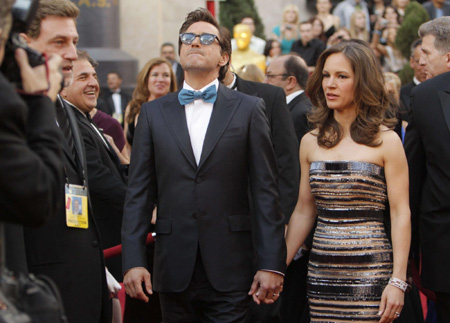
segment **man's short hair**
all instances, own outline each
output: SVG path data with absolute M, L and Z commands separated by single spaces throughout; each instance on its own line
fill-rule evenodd
M 3 40 L 7 39 L 11 26 L 12 22 L 11 9 L 15 1 L 16 0 L 3 0 L 1 1 L 0 12 L 0 29 L 2 29 L 2 33 L 0 41 Z M 3 42 L 0 42 L 1 46 Z
M 223 30 L 219 25 L 217 21 L 212 15 L 206 8 L 199 8 L 189 13 L 181 27 L 179 31 L 179 34 L 186 32 L 192 24 L 199 22 L 205 22 L 210 24 L 214 26 L 218 31 L 219 35 L 218 35 L 221 45 L 221 54 L 226 53 L 231 53 L 231 39 L 229 45 L 229 49 L 227 48 L 228 44 L 225 44 Z M 227 64 L 221 67 L 219 73 L 219 80 L 222 80 L 225 76 L 229 66 L 229 59 Z M 179 37 L 179 42 L 178 53 L 180 54 L 182 43 Z
M 419 29 L 419 37 L 423 38 L 428 35 L 435 36 L 434 45 L 438 51 L 442 53 L 446 53 L 450 52 L 450 16 L 444 16 L 427 22 L 421 25 Z
M 79 10 L 75 4 L 68 0 L 40 0 L 37 12 L 29 27 L 27 31 L 27 35 L 32 38 L 35 39 L 39 37 L 41 29 L 41 21 L 49 16 L 55 16 L 60 17 L 73 18 L 75 21 L 79 14 Z
M 122 80 L 122 77 L 120 73 L 116 71 L 111 71 L 107 73 L 107 77 L 109 74 L 114 74 L 118 76 L 118 78 Z
M 91 58 L 87 51 L 83 50 L 77 49 L 77 53 L 78 57 L 77 61 L 82 60 L 86 60 L 91 64 L 94 69 L 98 66 L 98 62 Z
M 161 49 L 167 46 L 169 46 L 173 48 L 175 48 L 174 44 L 170 42 L 166 42 L 161 45 Z
M 298 55 L 288 54 L 288 58 L 285 60 L 284 65 L 285 73 L 287 73 L 295 77 L 297 82 L 303 90 L 305 90 L 307 85 L 307 82 L 309 77 L 309 73 L 306 65 L 302 64 L 301 58 Z

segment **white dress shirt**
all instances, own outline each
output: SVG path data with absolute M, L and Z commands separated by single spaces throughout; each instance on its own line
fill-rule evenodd
M 205 102 L 201 99 L 196 99 L 190 103 L 185 106 L 186 119 L 192 147 L 196 162 L 198 166 L 200 161 L 204 141 L 209 123 L 210 119 L 213 109 L 213 103 L 209 103 Z M 216 91 L 218 90 L 219 84 L 217 79 L 205 86 L 201 89 L 199 91 L 203 92 L 204 90 L 212 85 L 216 85 Z M 192 87 L 188 85 L 185 80 L 183 87 L 183 89 L 196 91 Z
M 295 92 L 294 92 L 286 96 L 286 99 L 288 105 L 293 99 L 295 99 L 297 96 L 301 95 L 304 91 L 305 90 L 300 90 Z

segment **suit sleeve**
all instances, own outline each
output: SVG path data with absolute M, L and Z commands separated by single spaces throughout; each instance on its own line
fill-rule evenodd
M 249 139 L 249 156 L 250 182 L 254 206 L 254 234 L 258 263 L 258 269 L 272 270 L 284 273 L 286 268 L 286 248 L 284 238 L 284 218 L 280 209 L 277 179 L 277 167 L 270 136 L 269 126 L 264 113 L 264 104 L 261 99 L 257 105 L 250 120 Z
M 30 225 L 39 225 L 44 223 L 53 216 L 63 200 L 63 189 L 64 181 L 61 150 L 59 142 L 62 138 L 56 124 L 53 104 L 47 97 L 39 96 L 24 96 L 22 102 L 12 89 L 2 87 L 1 91 L 5 94 L 7 102 L 3 101 L 0 111 L 0 199 L 1 219 L 7 221 Z
M 148 115 L 148 111 L 145 104 L 143 104 L 136 129 L 130 163 L 128 187 L 126 196 L 122 227 L 122 243 L 123 251 L 122 255 L 123 263 L 122 267 L 124 272 L 134 267 L 147 267 L 145 239 L 150 228 L 151 218 L 157 195 L 155 171 L 154 150 Z
M 283 214 L 285 218 L 285 223 L 287 224 L 298 200 L 299 180 L 299 172 L 298 149 L 299 145 L 297 140 L 294 126 L 291 114 L 287 106 L 285 96 L 282 89 L 277 89 L 272 116 L 272 130 L 272 135 L 273 147 L 275 152 L 279 175 L 278 184 L 279 182 L 280 200 Z
M 416 261 L 416 264 L 419 264 L 419 219 L 421 198 L 423 183 L 426 176 L 425 152 L 419 128 L 417 122 L 416 115 L 417 111 L 416 100 L 414 94 L 416 89 L 413 89 L 410 104 L 409 119 L 409 123 L 406 129 L 405 142 L 405 150 L 407 158 L 409 170 L 410 203 L 412 227 L 412 233 L 411 250 Z

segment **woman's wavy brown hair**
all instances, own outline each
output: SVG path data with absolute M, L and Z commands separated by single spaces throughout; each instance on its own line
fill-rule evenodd
M 130 106 L 130 110 L 126 122 L 130 124 L 134 122 L 136 116 L 140 111 L 142 105 L 147 102 L 150 96 L 150 92 L 148 88 L 148 79 L 151 71 L 153 67 L 165 64 L 169 67 L 171 84 L 170 85 L 169 93 L 177 91 L 177 85 L 176 78 L 171 65 L 169 61 L 165 59 L 161 58 L 154 58 L 147 62 L 139 73 L 137 77 L 136 87 L 133 93 L 132 98 L 129 104 Z
M 353 140 L 358 143 L 373 147 L 379 146 L 382 142 L 379 138 L 380 125 L 384 125 L 392 130 L 397 122 L 395 118 L 389 117 L 387 112 L 391 103 L 384 86 L 384 80 L 380 65 L 372 50 L 366 42 L 359 40 L 348 40 L 335 45 L 324 51 L 317 62 L 315 70 L 309 80 L 306 91 L 309 95 L 314 107 L 308 118 L 309 122 L 318 130 L 317 138 L 319 146 L 330 148 L 338 144 L 342 138 L 343 132 L 342 127 L 334 118 L 334 111 L 328 108 L 322 85 L 323 77 L 322 73 L 327 57 L 337 53 L 342 53 L 349 61 L 355 74 L 354 97 L 354 102 L 356 106 L 356 117 L 351 126 L 350 133 Z

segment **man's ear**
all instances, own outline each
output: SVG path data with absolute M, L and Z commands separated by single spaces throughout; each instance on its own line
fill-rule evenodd
M 446 58 L 446 62 L 448 70 L 450 71 L 450 52 L 448 52 L 445 54 Z
M 290 76 L 287 77 L 287 79 L 288 83 L 287 83 L 285 88 L 286 88 L 287 91 L 289 91 L 296 87 L 297 83 L 295 76 L 290 75 Z
M 25 40 L 25 41 L 28 45 L 31 41 L 31 38 L 26 34 L 24 33 L 20 33 L 20 37 Z
M 67 97 L 67 93 L 65 88 L 64 86 L 60 92 L 60 94 L 65 100 Z
M 230 59 L 230 57 L 227 53 L 223 53 L 221 56 L 221 58 L 218 65 L 221 66 L 221 67 L 226 65 Z

